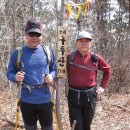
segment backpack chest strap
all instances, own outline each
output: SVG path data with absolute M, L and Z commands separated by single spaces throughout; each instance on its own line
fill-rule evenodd
M 69 62 L 69 64 L 74 66 L 77 67 L 84 69 L 91 70 L 92 71 L 96 71 L 98 69 L 96 68 L 92 68 L 78 64 L 73 62 Z

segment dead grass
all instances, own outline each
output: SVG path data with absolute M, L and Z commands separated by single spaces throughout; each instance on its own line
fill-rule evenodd
M 109 97 L 107 96 L 103 96 L 101 101 L 98 101 L 95 115 L 92 125 L 92 130 L 130 130 L 130 94 L 113 94 L 113 95 Z M 0 92 L 0 130 L 13 130 L 14 126 L 13 127 L 13 123 L 15 123 L 15 117 L 16 99 L 16 94 L 12 94 L 12 96 L 7 92 Z M 66 98 L 63 93 L 61 105 L 61 113 L 63 128 L 63 130 L 70 130 L 68 114 L 68 109 L 67 105 Z M 20 125 L 23 125 L 21 117 L 20 118 Z M 22 128 L 18 129 L 21 130 L 25 130 Z M 55 127 L 55 124 L 54 125 Z

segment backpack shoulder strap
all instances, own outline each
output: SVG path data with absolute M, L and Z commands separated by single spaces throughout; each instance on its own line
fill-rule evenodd
M 17 59 L 16 63 L 18 71 L 20 68 L 20 63 L 23 52 L 23 48 L 22 47 L 18 47 L 16 48 L 17 54 Z
M 71 52 L 70 57 L 69 55 L 68 63 L 73 62 L 74 57 L 76 53 L 76 49 L 75 51 Z
M 98 61 L 98 57 L 95 53 L 91 53 L 91 58 L 94 63 L 97 63 Z M 73 62 L 74 57 L 76 53 L 76 50 L 72 52 L 69 57 L 68 62 Z
M 91 52 L 91 58 L 94 64 L 95 63 L 96 64 L 96 68 L 92 68 L 88 66 L 81 65 L 74 62 L 73 63 L 73 59 L 75 55 L 76 51 L 75 51 L 71 53 L 70 56 L 68 60 L 69 60 L 68 63 L 69 64 L 73 65 L 73 66 L 85 69 L 89 70 L 96 71 L 97 69 L 98 58 L 96 54 L 92 54 Z M 68 64 L 68 66 L 69 66 L 69 65 Z M 69 70 L 69 67 L 68 68 Z
M 91 53 L 91 58 L 94 63 L 98 63 L 98 57 L 95 53 Z
M 42 45 L 44 51 L 47 57 L 48 63 L 50 66 L 52 55 L 52 54 L 49 47 L 44 45 Z

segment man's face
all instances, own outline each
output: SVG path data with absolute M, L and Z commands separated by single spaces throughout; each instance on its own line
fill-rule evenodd
M 76 47 L 78 51 L 79 50 L 81 52 L 88 52 L 90 47 L 91 47 L 91 40 L 86 38 L 81 38 L 83 39 L 79 39 L 76 43 Z
M 42 35 L 39 33 L 33 32 L 29 32 L 31 33 L 26 33 L 26 37 L 27 43 L 30 48 L 35 48 L 41 43 L 42 39 Z

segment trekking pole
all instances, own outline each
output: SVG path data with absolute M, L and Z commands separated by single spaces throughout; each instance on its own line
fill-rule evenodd
M 21 92 L 22 82 L 19 82 L 17 85 L 19 90 L 18 91 L 17 105 L 16 110 L 16 118 L 15 129 L 13 130 L 17 130 L 19 123 L 18 125 L 19 118 L 20 104 L 20 100 Z
M 77 121 L 75 120 L 74 119 L 71 130 L 75 130 L 75 128 Z
M 60 130 L 59 124 L 56 111 L 55 108 L 55 103 L 54 102 L 55 98 L 54 100 L 55 92 L 54 94 L 55 90 L 53 88 L 52 96 L 51 97 L 52 107 L 55 123 L 56 121 L 56 130 Z
M 15 126 L 14 130 L 17 130 L 19 123 L 18 124 L 19 120 L 19 117 L 20 105 L 21 90 L 22 86 L 22 82 L 18 82 L 17 84 L 18 90 L 18 96 L 17 101 L 16 112 L 16 116 L 15 114 L 16 118 Z M 21 63 L 21 72 L 23 72 L 24 68 L 24 64 L 21 62 L 20 61 L 19 64 L 19 69 L 20 67 L 20 63 Z

